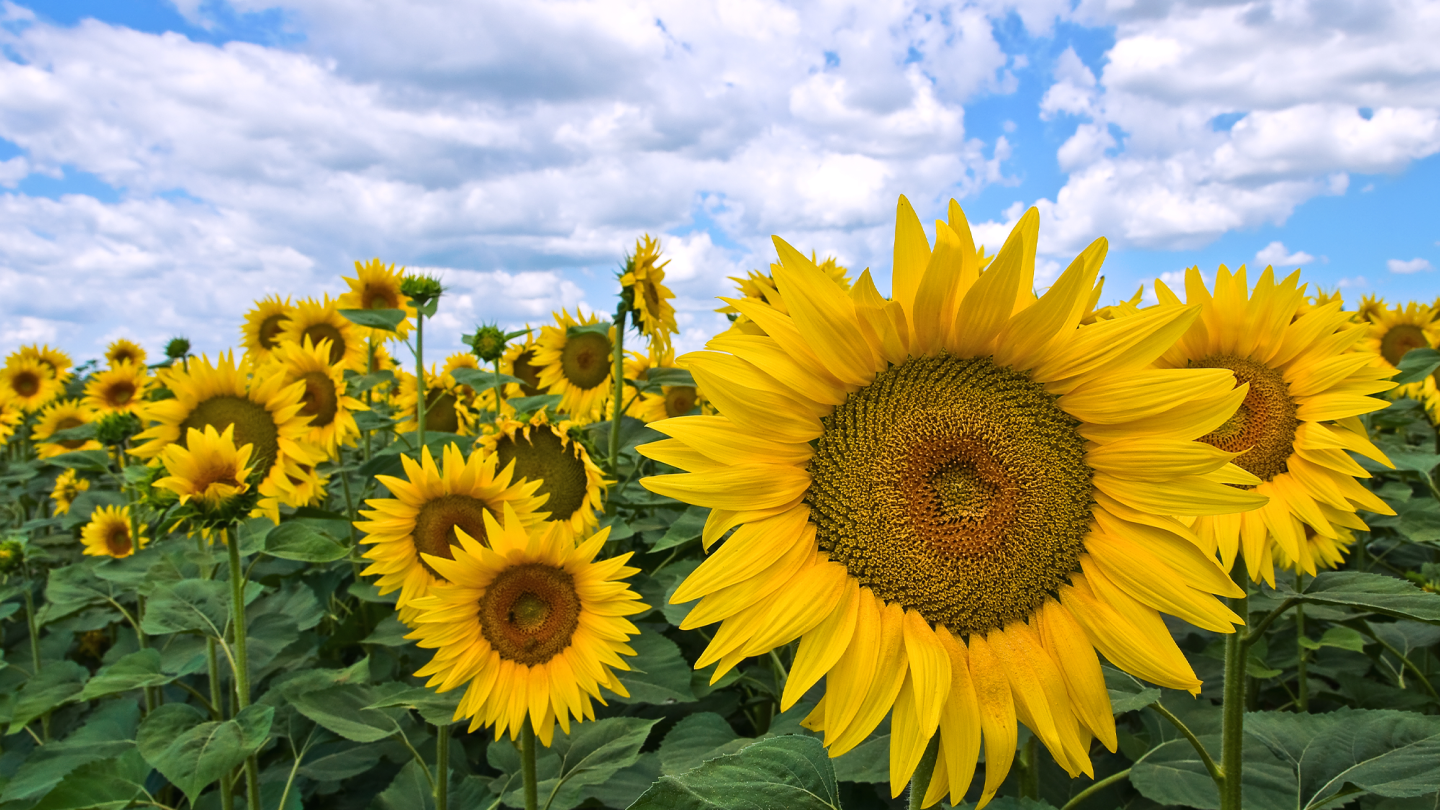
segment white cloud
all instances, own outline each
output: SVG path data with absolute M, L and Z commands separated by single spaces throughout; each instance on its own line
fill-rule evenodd
M 1433 271 L 1434 268 L 1430 262 L 1423 258 L 1416 258 L 1409 260 L 1391 259 L 1387 260 L 1387 266 L 1390 272 L 1400 274 L 1411 274 L 1420 272 Z
M 1303 251 L 1289 252 L 1280 241 L 1273 241 L 1256 253 L 1256 262 L 1261 265 L 1292 266 L 1308 264 L 1315 261 L 1315 257 Z
M 1340 279 L 1337 283 L 1337 287 L 1341 289 L 1367 289 L 1371 286 L 1368 282 L 1365 276 L 1358 276 L 1354 277 L 1345 277 Z

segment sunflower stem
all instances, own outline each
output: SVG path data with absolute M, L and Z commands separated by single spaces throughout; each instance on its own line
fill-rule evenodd
M 29 632 L 29 644 L 32 657 L 33 677 L 38 677 L 42 669 L 38 637 L 38 629 L 35 617 L 35 612 L 31 580 L 29 576 L 28 562 L 24 568 L 24 595 L 26 619 Z M 46 711 L 41 717 L 42 740 L 48 742 L 49 738 L 50 713 Z
M 924 797 L 928 790 L 937 762 L 938 755 L 939 735 L 938 731 L 930 739 L 910 783 L 907 805 L 908 810 L 919 810 L 923 807 Z
M 1113 784 L 1128 778 L 1131 772 L 1130 767 L 1094 783 L 1074 796 L 1060 810 L 1073 810 L 1085 800 Z
M 417 430 L 418 444 L 416 448 L 417 458 L 425 444 L 425 432 L 427 401 L 423 360 L 423 326 L 425 318 L 424 312 L 417 312 L 415 359 L 416 357 Z
M 367 340 L 367 377 L 375 373 L 375 340 L 373 334 Z M 368 462 L 372 456 L 372 446 L 371 442 L 372 430 L 366 429 L 364 433 L 364 460 Z M 365 403 L 368 409 L 373 408 L 373 384 L 368 386 L 365 391 Z
M 612 414 L 609 448 L 609 464 L 611 475 L 618 479 L 618 471 L 621 419 L 624 395 L 623 350 L 626 309 L 623 300 L 617 309 L 614 323 L 615 327 L 615 339 L 612 345 L 612 375 L 614 379 Z
M 527 717 L 523 724 L 521 740 L 521 756 L 525 810 L 538 810 L 539 806 L 536 773 L 536 743 L 534 731 L 530 721 Z
M 228 549 L 231 586 L 232 625 L 234 634 L 235 656 L 236 714 L 250 706 L 250 685 L 248 669 L 247 642 L 244 595 L 246 575 L 240 559 L 238 533 L 231 528 L 225 528 L 222 533 Z M 249 810 L 260 810 L 260 802 L 257 758 L 253 753 L 245 761 L 245 769 L 247 793 L 246 797 Z
M 1225 672 L 1222 711 L 1222 753 L 1221 770 L 1223 777 L 1220 787 L 1220 810 L 1242 810 L 1243 749 L 1244 735 L 1243 727 L 1246 701 L 1248 643 L 1246 635 L 1237 631 L 1227 635 L 1225 642 Z M 1230 608 L 1248 623 L 1249 618 L 1248 607 L 1249 579 L 1245 568 L 1238 559 L 1232 570 L 1232 577 L 1244 594 L 1229 600 Z
M 1173 725 L 1190 743 L 1200 758 L 1208 773 L 1218 788 L 1222 788 L 1224 781 L 1222 772 L 1198 738 L 1177 716 L 1172 713 L 1158 701 L 1148 707 L 1154 711 Z
M 494 381 L 495 409 L 495 421 L 498 426 L 500 422 L 502 415 L 504 401 L 503 390 L 504 387 L 499 380 L 500 370 L 500 359 L 497 357 L 493 362 L 494 372 L 495 376 Z
M 1303 605 L 1297 605 L 1295 618 L 1296 622 L 1297 681 L 1296 705 L 1298 710 L 1302 713 L 1308 712 L 1308 690 L 1306 650 L 1303 644 L 1305 637 L 1305 621 Z M 1299 593 L 1302 589 L 1302 575 L 1298 569 L 1295 574 L 1295 590 Z
M 1039 799 L 1039 791 L 1038 739 L 1033 735 L 1027 740 L 1022 754 L 1021 763 L 1022 768 L 1019 783 L 1019 793 L 1021 799 Z
M 448 810 L 448 784 L 449 780 L 448 769 L 449 759 L 450 725 L 437 726 L 435 781 L 434 779 L 434 795 L 436 810 Z

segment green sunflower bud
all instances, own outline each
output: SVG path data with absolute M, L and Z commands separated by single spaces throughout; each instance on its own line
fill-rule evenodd
M 506 334 L 494 325 L 484 325 L 477 328 L 475 333 L 470 337 L 469 344 L 474 355 L 485 363 L 493 363 L 503 355 L 506 343 Z
M 96 422 L 95 438 L 106 446 L 118 446 L 140 431 L 142 427 L 139 419 L 131 413 L 115 413 L 104 416 Z

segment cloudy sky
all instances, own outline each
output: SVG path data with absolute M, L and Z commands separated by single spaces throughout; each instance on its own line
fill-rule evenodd
M 179 333 L 207 352 L 231 346 L 250 301 L 272 292 L 298 297 L 340 292 L 355 260 L 374 258 L 440 273 L 449 289 L 432 335 L 446 349 L 477 321 L 544 322 L 560 306 L 612 311 L 615 267 L 643 232 L 662 237 L 687 348 L 696 348 L 721 325 L 711 310 L 733 276 L 771 261 L 770 234 L 888 279 L 896 197 L 905 193 L 928 222 L 955 196 L 992 250 L 1027 206 L 1041 208 L 1041 283 L 1098 235 L 1110 239 L 1106 299 L 1127 297 L 1140 282 L 1193 265 L 1274 265 L 1344 294 L 1431 301 L 1440 288 L 1440 4 L 1429 0 L 981 0 L 977 2 L 553 2 L 541 0 L 0 0 L 0 351 L 40 340 L 89 358 L 123 335 L 155 351 Z

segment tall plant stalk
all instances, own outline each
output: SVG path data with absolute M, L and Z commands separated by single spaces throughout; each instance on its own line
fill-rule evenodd
M 1246 707 L 1247 665 L 1247 632 L 1238 628 L 1225 639 L 1225 671 L 1222 713 L 1222 736 L 1221 769 L 1223 776 L 1220 800 L 1221 810 L 1242 810 L 1242 774 L 1243 770 L 1244 716 Z M 1230 608 L 1248 624 L 1248 605 L 1249 583 L 1243 559 L 1236 559 L 1231 575 L 1244 594 L 1229 600 Z
M 525 810 L 539 810 L 537 781 L 536 774 L 536 741 L 534 731 L 529 718 L 524 721 L 521 739 L 521 749 L 523 788 Z
M 246 577 L 239 553 L 237 532 L 232 527 L 224 530 L 224 539 L 228 548 L 230 569 L 232 620 L 235 649 L 235 696 L 236 714 L 250 706 L 250 683 L 248 669 L 247 637 L 244 596 Z M 247 803 L 249 810 L 260 810 L 260 804 L 257 757 L 253 754 L 246 758 L 245 767 L 247 790 Z
M 416 362 L 417 430 L 418 445 L 416 449 L 418 453 L 425 445 L 427 398 L 423 359 L 423 327 L 425 320 L 425 315 L 423 311 L 417 311 L 416 326 L 416 337 L 415 358 Z
M 623 350 L 625 319 L 628 312 L 623 301 L 617 309 L 614 322 L 615 328 L 615 337 L 612 343 L 612 375 L 614 383 L 611 426 L 609 448 L 609 464 L 612 475 L 618 476 L 618 462 L 620 442 L 620 431 L 624 389 Z

